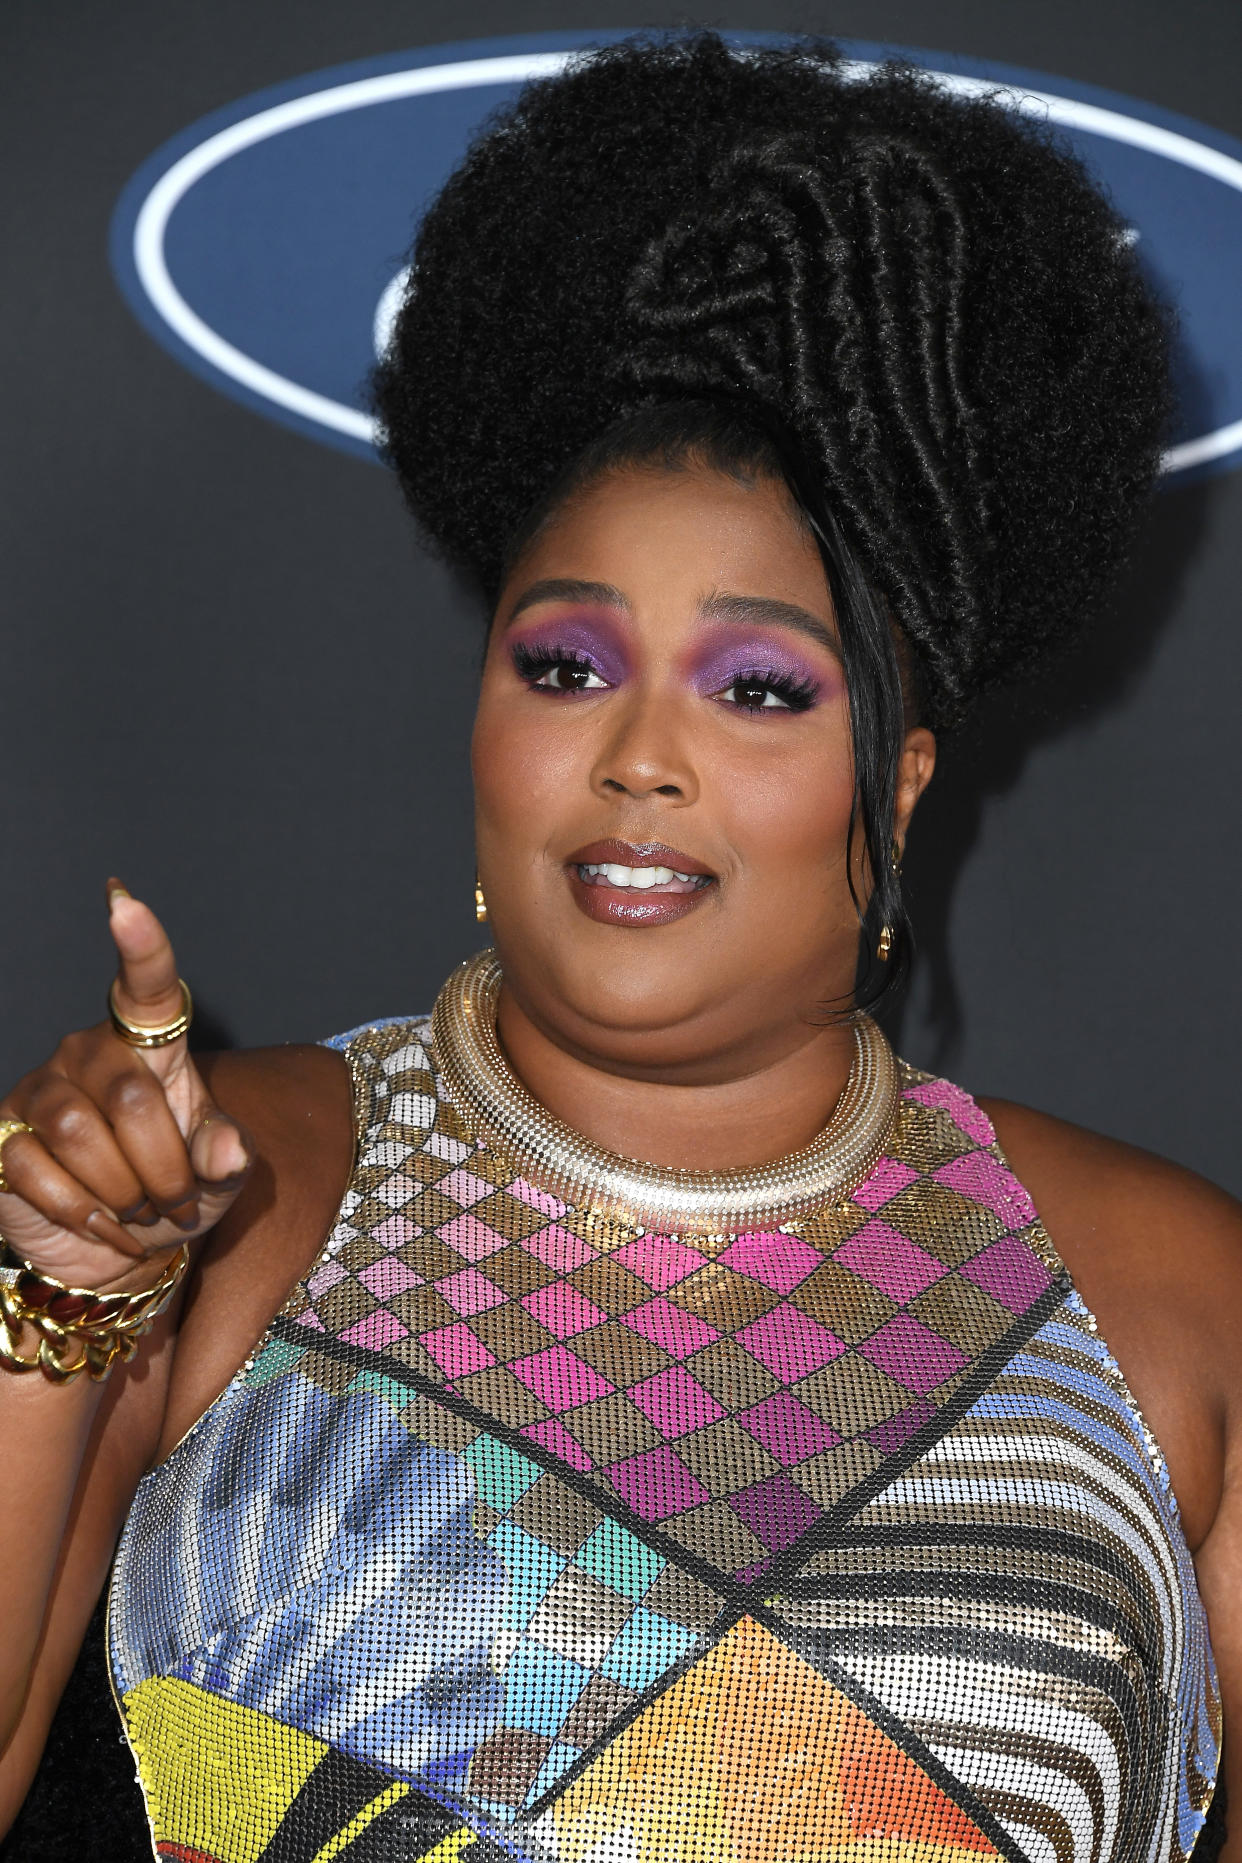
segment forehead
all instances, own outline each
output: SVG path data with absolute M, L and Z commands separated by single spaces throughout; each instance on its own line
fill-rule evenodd
M 637 613 L 656 601 L 660 608 L 696 606 L 711 590 L 725 589 L 796 603 L 830 619 L 832 610 L 823 564 L 815 541 L 784 483 L 764 476 L 748 482 L 707 466 L 689 464 L 677 467 L 637 465 L 613 468 L 569 495 L 545 520 L 520 554 L 501 594 L 501 612 L 533 581 L 553 577 L 608 583 L 620 590 Z

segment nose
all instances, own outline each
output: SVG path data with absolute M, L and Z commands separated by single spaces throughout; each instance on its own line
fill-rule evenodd
M 699 779 L 694 759 L 690 721 L 675 700 L 652 692 L 635 691 L 619 705 L 608 706 L 603 738 L 591 774 L 591 787 L 597 795 L 614 798 L 623 795 L 639 800 L 658 795 L 682 806 L 698 799 Z

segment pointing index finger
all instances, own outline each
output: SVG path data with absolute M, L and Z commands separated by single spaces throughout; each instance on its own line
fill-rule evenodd
M 182 1009 L 181 987 L 172 946 L 161 923 L 148 906 L 131 896 L 118 881 L 108 882 L 110 928 L 120 959 L 114 995 L 118 1011 L 138 1023 L 154 1026 L 172 1021 Z

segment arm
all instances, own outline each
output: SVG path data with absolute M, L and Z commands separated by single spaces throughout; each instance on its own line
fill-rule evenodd
M 0 1833 L 6 1831 L 20 1807 L 41 1755 L 47 1732 L 105 1578 L 125 1512 L 158 1436 L 177 1317 L 170 1311 L 143 1344 L 136 1359 L 102 1387 L 83 1381 L 58 1389 L 40 1378 L 6 1379 L 0 1391 L 0 1425 L 4 1431 L 7 1500 L 1 1532 L 11 1597 L 3 1643 L 4 1735 L 0 1750 Z
M 1196 1572 L 1208 1617 L 1220 1682 L 1225 1734 L 1222 1777 L 1226 1788 L 1228 1832 L 1219 1863 L 1239 1863 L 1242 1858 L 1242 1418 L 1235 1415 L 1229 1426 L 1224 1487 L 1217 1517 L 1196 1556 Z
M 133 1050 L 105 1027 L 68 1038 L 55 1057 L 5 1096 L 0 1113 L 35 1127 L 4 1145 L 2 1163 L 11 1194 L 0 1196 L 0 1230 L 42 1271 L 72 1285 L 121 1288 L 149 1286 L 186 1233 L 195 1241 L 198 1260 L 175 1300 L 129 1362 L 100 1385 L 83 1376 L 66 1386 L 0 1364 L 0 1429 L 4 1434 L 7 1503 L 0 1513 L 0 1553 L 6 1573 L 6 1634 L 0 1641 L 0 1833 L 22 1802 L 101 1586 L 137 1482 L 159 1453 L 167 1425 L 182 1434 L 243 1360 L 323 1235 L 348 1173 L 352 1142 L 347 1071 L 339 1056 L 305 1048 L 219 1057 L 197 1069 L 183 1052 Z M 142 1023 L 166 1019 L 155 989 L 176 995 L 175 964 L 157 920 L 132 900 L 124 912 L 164 969 L 136 976 L 122 946 L 123 1011 Z M 240 1139 L 239 1120 L 255 1135 L 248 1146 Z
M 1030 1193 L 1083 1298 L 1090 1307 L 1164 1453 L 1192 1555 L 1218 1667 L 1225 1731 L 1223 1770 L 1233 1830 L 1221 1853 L 1221 1863 L 1242 1863 L 1242 1204 L 1206 1181 L 1162 1159 L 1005 1101 L 984 1103 L 1003 1149 Z

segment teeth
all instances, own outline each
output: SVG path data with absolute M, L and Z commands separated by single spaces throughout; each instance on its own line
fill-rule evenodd
M 585 878 L 603 878 L 608 885 L 618 888 L 630 888 L 645 890 L 655 886 L 668 884 L 676 879 L 685 883 L 701 880 L 703 876 L 680 872 L 662 866 L 635 868 L 613 863 L 583 864 L 580 869 Z

